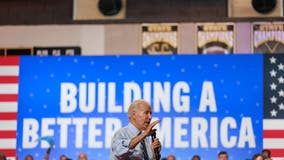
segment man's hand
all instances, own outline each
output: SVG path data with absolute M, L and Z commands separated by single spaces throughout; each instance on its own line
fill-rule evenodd
M 152 148 L 154 151 L 154 148 L 158 148 L 159 152 L 161 151 L 161 144 L 158 138 L 155 138 L 153 142 L 152 143 Z
M 154 126 L 160 122 L 160 120 L 157 120 L 155 121 L 148 125 L 148 126 L 145 131 L 138 135 L 132 139 L 131 140 L 129 146 L 130 149 L 132 149 L 142 140 L 146 137 L 151 135 L 155 130 L 156 132 L 156 129 L 153 129 Z
M 149 124 L 145 131 L 144 132 L 145 135 L 148 136 L 153 135 L 151 134 L 157 130 L 152 128 L 154 127 L 154 126 L 160 122 L 160 120 L 157 120 Z

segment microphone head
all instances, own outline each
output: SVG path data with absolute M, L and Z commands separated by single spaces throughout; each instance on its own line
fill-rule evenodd
M 151 136 L 155 138 L 156 136 L 156 130 L 152 130 L 151 132 Z

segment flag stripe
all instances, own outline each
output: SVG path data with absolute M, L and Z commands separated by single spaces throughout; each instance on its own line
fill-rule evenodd
M 266 130 L 284 130 L 284 120 L 278 119 L 264 119 L 263 122 L 263 129 Z
M 19 56 L 11 56 L 5 57 L 7 56 L 2 56 L 0 59 L 0 65 L 19 65 Z
M 0 131 L 0 138 L 16 138 L 16 131 L 10 131 L 6 130 L 4 131 Z
M 0 102 L 13 102 L 11 101 L 16 102 L 18 99 L 18 95 L 16 94 L 0 94 Z
M 6 138 L 4 139 L 0 139 L 0 148 L 7 149 L 16 149 L 16 139 L 14 138 Z
M 18 92 L 18 84 L 0 84 L 0 94 L 17 94 Z
M 18 103 L 16 102 L 0 102 L 0 112 L 17 112 L 18 111 L 17 107 Z
M 3 112 L 5 113 L 0 112 L 0 120 L 17 120 L 17 112 Z
M 284 138 L 264 138 L 263 141 L 263 148 L 276 149 L 284 148 Z
M 16 149 L 1 149 L 0 147 L 0 152 L 5 153 L 6 156 L 9 157 L 16 157 Z
M 15 120 L 0 120 L 0 131 L 11 130 L 15 130 L 16 132 L 17 125 L 17 121 Z
M 284 159 L 284 149 L 283 148 L 281 149 L 270 149 L 271 153 L 271 156 L 274 157 L 279 157 L 280 158 L 281 156 L 282 160 Z
M 1 66 L 0 64 L 0 76 L 18 76 L 19 74 L 19 66 Z
M 16 160 L 16 157 L 7 157 L 7 160 Z
M 18 99 L 19 67 L 20 60 L 19 56 L 4 56 L 0 58 L 0 152 L 2 152 L 6 155 L 8 160 L 16 160 L 16 135 L 17 125 Z
M 0 83 L 18 83 L 18 76 L 0 76 Z
M 268 138 L 284 138 L 284 130 L 264 130 L 263 133 L 263 137 Z

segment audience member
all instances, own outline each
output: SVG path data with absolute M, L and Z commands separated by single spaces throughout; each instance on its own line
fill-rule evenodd
M 222 151 L 218 153 L 218 160 L 228 160 L 228 155 L 226 151 Z
M 26 155 L 24 160 L 33 160 L 33 156 L 29 154 L 30 155 Z
M 176 159 L 174 155 L 168 155 L 166 160 L 176 160 Z
M 69 158 L 65 155 L 61 155 L 60 158 L 60 160 L 73 160 Z
M 252 160 L 263 160 L 263 156 L 262 155 L 258 153 L 259 154 L 255 154 L 252 158 Z
M 192 158 L 192 160 L 200 160 L 200 156 L 198 155 L 194 155 Z
M 0 160 L 7 160 L 6 157 L 7 156 L 3 153 L 0 153 Z
M 271 160 L 271 154 L 270 150 L 266 149 L 265 148 L 262 152 L 263 159 L 266 160 Z
M 80 153 L 78 157 L 78 160 L 88 160 L 86 153 Z

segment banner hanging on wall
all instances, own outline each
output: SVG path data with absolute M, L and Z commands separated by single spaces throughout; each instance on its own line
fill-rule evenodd
M 176 24 L 166 24 L 160 23 L 158 24 L 143 24 L 142 27 L 142 54 L 177 54 L 178 50 L 178 25 Z
M 234 24 L 230 23 L 200 23 L 196 25 L 197 29 L 197 53 L 202 54 L 229 54 L 234 52 L 234 48 L 235 42 L 234 37 Z
M 256 53 L 284 53 L 284 24 L 281 22 L 260 22 L 258 23 L 253 23 L 253 52 Z
M 20 71 L 18 113 L 17 138 L 17 153 L 20 159 L 29 154 L 33 154 L 35 159 L 43 158 L 48 147 L 52 144 L 55 148 L 51 150 L 50 159 L 55 160 L 64 154 L 75 160 L 80 152 L 85 152 L 91 160 L 100 159 L 105 160 L 109 159 L 111 138 L 116 130 L 128 124 L 127 111 L 130 104 L 134 99 L 142 98 L 150 102 L 153 108 L 153 119 L 160 119 L 161 123 L 157 127 L 157 136 L 162 143 L 162 158 L 172 153 L 179 159 L 190 159 L 195 154 L 199 155 L 204 159 L 210 159 L 217 156 L 218 151 L 226 150 L 229 154 L 230 160 L 235 160 L 251 158 L 253 154 L 261 152 L 262 146 L 262 116 L 263 96 L 262 59 L 262 55 L 250 55 L 236 56 L 230 55 L 200 56 L 109 56 L 79 57 L 75 56 L 69 57 L 20 57 Z

